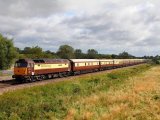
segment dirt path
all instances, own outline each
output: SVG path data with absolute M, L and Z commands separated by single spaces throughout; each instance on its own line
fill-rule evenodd
M 135 120 L 160 120 L 160 66 L 157 66 L 152 68 L 144 73 L 142 75 L 131 78 L 124 84 L 119 87 L 114 88 L 116 87 L 110 89 L 107 93 L 103 92 L 89 96 L 85 98 L 83 98 L 79 104 L 87 105 L 86 106 L 87 109 L 92 109 L 96 108 L 101 109 L 103 110 L 104 107 L 105 110 L 101 112 L 98 118 L 101 120 L 120 120 L 124 119 Z M 83 116 L 88 116 L 87 118 L 96 114 L 94 111 L 90 113 L 85 112 Z
M 13 79 L 12 76 L 0 76 L 0 81 L 8 80 L 12 80 Z

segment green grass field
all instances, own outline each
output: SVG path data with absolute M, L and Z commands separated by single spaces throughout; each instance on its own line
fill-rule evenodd
M 100 73 L 97 75 L 89 75 L 86 77 L 82 77 L 76 78 L 70 81 L 64 81 L 47 85 L 34 87 L 30 88 L 26 88 L 22 90 L 17 90 L 13 92 L 9 92 L 4 94 L 0 96 L 0 120 L 21 120 L 19 119 L 26 120 L 43 120 L 47 119 L 56 120 L 62 119 L 71 120 L 79 120 L 83 119 L 90 120 L 105 119 L 103 120 L 110 119 L 120 119 L 122 120 L 127 119 L 131 119 L 135 117 L 141 119 L 140 115 L 135 113 L 138 112 L 139 114 L 139 109 L 133 113 L 132 112 L 126 113 L 128 111 L 132 109 L 135 110 L 134 101 L 136 105 L 136 103 L 132 97 L 134 96 L 128 96 L 125 100 L 125 96 L 129 92 L 127 92 L 133 85 L 133 79 L 140 77 L 144 77 L 144 73 L 152 68 L 150 65 L 141 65 L 129 68 L 121 69 L 114 71 L 110 73 Z M 159 100 L 160 96 L 156 94 L 155 98 Z M 147 115 L 143 118 L 148 117 Z

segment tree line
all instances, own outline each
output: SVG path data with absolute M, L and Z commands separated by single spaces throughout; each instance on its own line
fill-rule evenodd
M 125 51 L 117 55 L 115 54 L 102 54 L 98 53 L 98 51 L 94 49 L 88 49 L 86 53 L 82 52 L 82 50 L 80 49 L 74 49 L 72 46 L 68 45 L 61 45 L 57 51 L 55 52 L 49 50 L 45 51 L 40 47 L 38 46 L 26 47 L 23 49 L 17 48 L 19 47 L 14 47 L 13 40 L 3 36 L 0 33 L 0 69 L 9 69 L 16 59 L 29 58 L 35 59 L 42 58 L 51 58 L 74 59 L 127 59 L 138 58 L 134 56 Z M 157 59 L 160 59 L 160 57 L 158 56 L 152 57 L 154 56 L 145 56 L 140 58 L 152 58 L 153 60 L 157 62 Z
M 43 49 L 38 46 L 29 47 L 25 47 L 22 51 L 20 48 L 16 48 L 16 52 L 17 51 L 19 56 L 17 57 L 20 58 L 30 58 L 34 59 L 41 58 L 54 58 L 71 59 L 103 59 L 101 58 L 112 59 L 117 58 L 121 59 L 125 59 L 136 58 L 135 56 L 128 54 L 128 52 L 123 52 L 118 55 L 112 54 L 102 54 L 98 53 L 98 51 L 94 49 L 89 49 L 88 48 L 87 53 L 82 52 L 82 50 L 80 49 L 75 49 L 71 46 L 67 45 L 61 45 L 57 51 L 58 52 L 53 52 L 49 50 L 45 51 L 43 51 Z

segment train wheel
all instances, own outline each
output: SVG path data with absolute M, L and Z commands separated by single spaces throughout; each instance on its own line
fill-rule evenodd
M 53 78 L 52 74 L 48 74 L 47 77 L 49 79 Z
M 64 76 L 62 75 L 64 74 L 60 73 L 57 75 L 61 78 Z
M 19 78 L 15 78 L 15 82 L 18 83 L 22 83 L 23 81 L 23 80 Z
M 63 77 L 67 77 L 67 75 L 68 77 L 67 72 L 63 72 Z
M 31 76 L 28 81 L 29 82 L 35 82 L 36 81 L 34 77 L 35 76 Z
M 76 76 L 76 72 L 73 72 L 72 75 L 75 76 Z

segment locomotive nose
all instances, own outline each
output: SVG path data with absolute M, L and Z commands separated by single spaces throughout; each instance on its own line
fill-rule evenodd
M 14 68 L 14 74 L 17 75 L 26 75 L 27 73 L 27 68 Z

